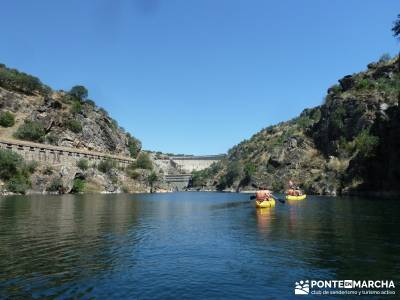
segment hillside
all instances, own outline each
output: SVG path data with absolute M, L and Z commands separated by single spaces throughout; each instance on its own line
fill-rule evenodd
M 37 78 L 0 65 L 0 110 L 10 112 L 15 115 L 15 125 L 5 128 L 0 126 L 0 136 L 4 137 L 28 140 L 60 146 L 70 147 L 135 157 L 140 150 L 141 146 L 140 142 L 122 129 L 115 120 L 111 118 L 105 110 L 96 106 L 94 102 L 87 98 L 89 92 L 82 86 L 75 86 L 70 92 L 54 91 L 40 82 Z
M 88 92 L 85 87 L 77 85 L 69 91 L 55 91 L 41 82 L 38 78 L 0 64 L 0 138 L 8 140 L 21 140 L 70 148 L 109 154 L 116 156 L 137 158 L 137 162 L 125 169 L 121 169 L 112 161 L 96 164 L 83 159 L 72 166 L 63 165 L 41 164 L 24 161 L 21 156 L 1 150 L 0 159 L 0 193 L 17 192 L 45 193 L 50 192 L 59 193 L 82 192 L 118 192 L 122 191 L 139 192 L 148 191 L 153 184 L 158 183 L 162 186 L 160 171 L 153 164 L 149 155 L 141 150 L 141 142 L 118 125 L 117 121 L 111 118 L 105 110 L 97 106 L 94 101 L 88 99 Z
M 252 189 L 261 185 L 266 185 L 277 191 L 282 191 L 286 188 L 285 184 L 291 179 L 298 183 L 307 193 L 324 194 L 397 193 L 400 189 L 400 163 L 398 154 L 400 149 L 399 103 L 400 93 L 400 73 L 399 68 L 400 60 L 383 57 L 379 62 L 369 64 L 366 71 L 344 77 L 335 85 L 329 88 L 324 103 L 320 106 L 305 110 L 295 119 L 265 128 L 253 136 L 230 149 L 226 159 L 206 170 L 194 174 L 193 184 L 199 188 L 212 186 L 220 190 L 233 190 Z

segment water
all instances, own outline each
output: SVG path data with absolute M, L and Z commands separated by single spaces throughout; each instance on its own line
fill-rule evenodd
M 399 222 L 400 202 L 342 198 L 314 197 L 301 201 L 277 205 L 274 209 L 256 210 L 245 194 L 213 193 L 179 193 L 173 194 L 139 195 L 25 196 L 0 198 L 0 299 L 66 299 L 71 298 L 94 299 L 293 299 L 295 282 L 304 279 L 384 279 L 395 280 L 398 289 L 400 277 L 400 247 Z

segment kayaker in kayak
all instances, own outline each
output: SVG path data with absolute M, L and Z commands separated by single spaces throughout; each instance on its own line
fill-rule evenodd
M 264 187 L 260 187 L 258 191 L 256 193 L 256 199 L 258 202 L 269 201 L 269 199 L 273 198 L 272 193 L 270 190 Z
M 303 194 L 299 187 L 291 180 L 289 180 L 288 185 L 289 185 L 289 189 L 287 190 L 286 194 L 292 196 L 299 196 L 303 195 Z

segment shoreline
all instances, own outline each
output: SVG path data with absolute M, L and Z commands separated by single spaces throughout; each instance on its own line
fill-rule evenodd
M 174 191 L 162 189 L 154 192 L 146 191 L 125 192 L 121 191 L 111 192 L 104 191 L 94 192 L 72 193 L 65 193 L 65 194 L 50 192 L 46 192 L 28 191 L 26 194 L 3 191 L 0 192 L 0 198 L 10 196 L 36 196 L 41 195 L 45 196 L 50 195 L 50 196 L 59 195 L 74 195 L 97 194 L 101 195 L 108 194 L 153 194 L 176 193 L 196 193 L 200 192 L 209 193 L 226 193 L 249 194 L 254 194 L 257 190 L 242 190 L 244 191 L 225 190 L 221 191 L 209 189 L 199 190 L 193 189 L 189 189 L 181 191 Z M 357 192 L 353 191 L 353 192 L 335 195 L 319 194 L 307 194 L 307 196 L 330 197 L 342 197 L 355 198 L 359 197 L 384 199 L 391 200 L 397 200 L 396 198 L 400 197 L 400 191 L 363 191 Z M 279 192 L 276 194 L 280 194 L 284 195 L 284 193 Z

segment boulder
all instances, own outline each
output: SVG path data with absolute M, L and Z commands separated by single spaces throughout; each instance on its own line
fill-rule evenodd
M 355 84 L 354 77 L 353 79 L 352 75 L 347 75 L 340 79 L 339 82 L 341 87 L 343 91 L 345 91 L 351 89 Z

